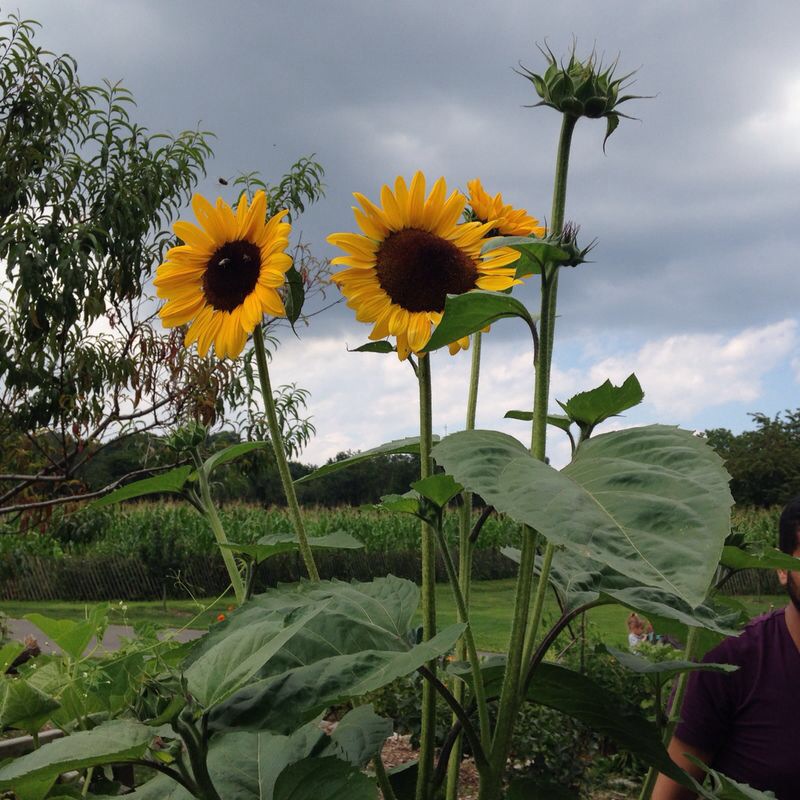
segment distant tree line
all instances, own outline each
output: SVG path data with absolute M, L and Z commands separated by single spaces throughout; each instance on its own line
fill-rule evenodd
M 725 428 L 709 429 L 705 433 L 708 442 L 724 460 L 731 477 L 731 490 L 737 505 L 763 507 L 785 504 L 789 499 L 800 494 L 800 408 L 793 411 L 789 410 L 772 417 L 759 413 L 750 414 L 755 424 L 755 429 L 736 434 Z

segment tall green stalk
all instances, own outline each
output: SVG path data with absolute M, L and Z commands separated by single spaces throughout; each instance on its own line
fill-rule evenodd
M 200 487 L 200 497 L 203 513 L 208 521 L 218 545 L 232 584 L 238 605 L 242 605 L 246 598 L 245 586 L 231 550 L 223 546 L 228 543 L 227 537 L 211 496 L 208 477 L 203 469 L 199 458 L 195 458 L 197 469 L 198 482 Z
M 472 569 L 473 544 L 470 538 L 472 523 L 472 493 L 465 490 L 461 495 L 462 503 L 459 512 L 459 546 L 458 583 L 468 615 L 470 602 Z M 469 387 L 468 391 L 465 430 L 474 430 L 475 426 L 480 369 L 482 335 L 480 331 L 472 336 L 472 354 Z M 463 741 L 463 735 L 459 734 L 452 751 L 448 765 L 446 793 L 446 800 L 457 800 Z M 452 690 L 457 701 L 463 704 L 465 689 L 464 683 L 456 678 Z M 464 636 L 459 640 L 456 650 L 456 657 L 463 662 L 467 659 L 467 644 Z M 490 743 L 487 737 L 482 743 L 488 752 Z M 469 621 L 459 616 L 458 621 L 463 622 Z M 456 724 L 457 719 L 454 714 L 452 723 Z
M 503 774 L 510 747 L 512 733 L 520 702 L 520 682 L 527 665 L 523 661 L 526 649 L 526 639 L 531 642 L 535 641 L 538 625 L 529 627 L 529 616 L 534 573 L 537 535 L 533 530 L 527 527 L 523 531 L 521 554 L 508 656 L 491 754 L 489 779 L 481 782 L 479 800 L 495 800 L 499 797 Z M 531 452 L 538 459 L 545 460 L 548 400 L 556 311 L 557 287 L 557 267 L 546 265 L 542 272 L 540 336 L 535 378 Z M 557 155 L 550 228 L 550 235 L 559 236 L 563 229 L 570 147 L 577 117 L 563 114 Z M 548 575 L 543 568 L 539 578 L 540 585 L 547 585 Z M 552 547 L 548 542 L 545 552 L 545 559 L 552 558 Z
M 299 547 L 309 578 L 313 581 L 319 581 L 320 577 L 307 536 L 291 476 L 283 441 L 283 434 L 278 420 L 270 381 L 261 325 L 257 325 L 253 334 L 254 347 L 258 369 L 262 396 L 266 411 L 271 441 L 292 524 L 298 537 Z
M 434 686 L 426 679 L 422 685 L 422 698 L 420 744 L 415 800 L 429 800 L 434 763 L 436 720 L 436 696 Z M 436 634 L 435 578 L 435 551 L 436 547 L 435 530 L 427 523 L 421 522 L 422 620 L 423 638 L 426 642 Z M 430 355 L 423 355 L 418 358 L 417 370 L 419 389 L 420 431 L 420 478 L 425 479 L 433 473 L 433 464 L 431 456 L 432 442 L 432 399 L 430 361 Z M 435 675 L 436 671 L 436 661 L 427 663 L 428 670 Z

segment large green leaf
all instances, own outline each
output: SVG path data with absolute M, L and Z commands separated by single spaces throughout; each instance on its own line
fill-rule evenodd
M 400 440 L 394 440 L 369 450 L 358 453 L 348 458 L 336 461 L 322 466 L 311 473 L 298 479 L 294 483 L 299 484 L 325 476 L 380 455 L 407 454 L 419 454 L 419 437 L 411 437 Z M 434 440 L 438 442 L 438 437 L 434 436 Z
M 241 729 L 289 732 L 331 706 L 353 698 L 358 698 L 414 671 L 424 664 L 446 653 L 453 648 L 465 626 L 459 623 L 447 628 L 428 641 L 416 645 L 405 651 L 358 650 L 352 653 L 332 656 L 287 671 L 247 686 L 210 713 L 210 730 L 217 731 Z
M 48 639 L 57 645 L 66 653 L 75 659 L 80 659 L 92 639 L 98 632 L 98 627 L 93 619 L 80 622 L 66 619 L 52 619 L 38 613 L 25 614 L 25 619 L 31 622 L 43 632 Z
M 487 327 L 500 319 L 515 317 L 522 319 L 530 329 L 534 329 L 534 320 L 523 303 L 509 295 L 498 292 L 477 290 L 458 295 L 447 295 L 443 316 L 424 348 L 424 352 L 431 352 Z
M 287 736 L 265 732 L 234 732 L 214 736 L 209 749 L 208 768 L 217 791 L 226 800 L 273 800 L 275 784 L 279 776 L 287 766 L 312 756 L 319 757 L 334 756 L 357 768 L 363 768 L 380 748 L 383 742 L 391 732 L 391 722 L 375 715 L 371 706 L 361 706 L 345 715 L 330 736 L 324 733 L 316 720 Z M 191 795 L 166 776 L 159 775 L 138 789 L 132 796 L 135 800 L 189 800 Z
M 209 709 L 220 703 L 243 686 L 314 617 L 324 611 L 324 606 L 318 606 L 306 611 L 290 624 L 286 625 L 274 618 L 232 630 L 222 641 L 209 649 L 186 670 L 185 676 L 189 690 L 204 708 Z
M 535 671 L 527 693 L 527 699 L 557 710 L 583 722 L 594 731 L 615 741 L 627 751 L 636 755 L 644 762 L 685 785 L 691 785 L 687 776 L 672 762 L 663 745 L 658 728 L 638 714 L 626 711 L 624 702 L 583 674 L 554 664 L 541 663 Z
M 295 609 L 312 609 L 325 604 L 325 613 L 311 619 L 268 663 L 260 675 L 277 674 L 300 664 L 307 664 L 324 657 L 355 652 L 360 649 L 403 650 L 408 649 L 408 635 L 419 601 L 419 588 L 411 581 L 391 576 L 366 582 L 321 581 L 277 588 L 258 595 L 230 614 L 229 618 L 195 644 L 189 660 L 195 660 L 210 649 L 219 645 L 233 632 L 264 622 L 272 615 L 281 620 Z
M 25 645 L 20 642 L 8 642 L 0 647 L 0 674 L 5 673 L 18 656 L 25 650 Z
M 453 480 L 452 476 L 444 474 L 435 474 L 416 482 L 411 485 L 414 490 L 440 508 L 445 507 L 452 499 L 463 491 L 463 487 Z
M 258 539 L 255 543 L 245 544 L 230 542 L 220 546 L 249 556 L 259 563 L 275 555 L 298 550 L 298 536 L 294 533 L 281 533 L 269 534 Z M 335 549 L 358 549 L 363 548 L 364 544 L 354 537 L 342 531 L 337 531 L 318 537 L 309 537 L 307 541 L 312 548 Z
M 3 677 L 0 681 L 0 729 L 13 728 L 24 730 L 32 734 L 38 732 L 54 710 L 58 708 L 59 704 L 55 699 L 36 688 L 21 678 Z
M 723 636 L 738 634 L 738 614 L 722 613 L 705 603 L 692 608 L 686 601 L 671 593 L 657 588 L 639 585 L 636 581 L 617 572 L 608 566 L 568 550 L 559 550 L 554 554 L 549 577 L 550 583 L 559 591 L 566 612 L 570 612 L 588 604 L 614 602 L 644 614 L 655 624 L 656 620 L 672 620 L 683 625 L 708 629 Z M 503 548 L 502 552 L 519 564 L 519 551 L 512 548 Z
M 145 725 L 128 720 L 115 720 L 101 725 L 89 731 L 79 732 L 54 741 L 43 747 L 0 767 L 0 789 L 13 789 L 16 781 L 23 779 L 38 779 L 68 771 L 106 764 L 128 762 L 143 757 L 155 732 Z
M 465 431 L 449 436 L 434 448 L 434 457 L 454 478 L 503 513 L 538 530 L 552 541 L 609 566 L 639 583 L 663 589 L 695 606 L 702 602 L 715 571 L 729 527 L 731 498 L 722 461 L 704 442 L 687 431 L 665 426 L 650 426 L 606 433 L 582 444 L 572 463 L 559 472 L 533 457 L 517 439 L 495 431 Z
M 308 759 L 292 764 L 283 771 L 276 782 L 274 796 L 275 800 L 378 800 L 377 783 L 359 770 L 336 758 L 327 757 L 320 759 Z
M 630 408 L 640 403 L 644 396 L 641 386 L 635 375 L 631 373 L 621 386 L 614 386 L 608 379 L 599 387 L 575 395 L 565 402 L 557 401 L 571 420 L 577 423 L 587 437 L 597 424 Z
M 152 494 L 167 493 L 180 493 L 194 468 L 189 465 L 185 465 L 153 477 L 134 482 L 113 491 L 98 500 L 93 501 L 90 505 L 94 507 L 101 507 L 134 498 Z
M 516 269 L 516 277 L 520 278 L 533 274 L 541 274 L 543 265 L 547 263 L 560 264 L 570 260 L 571 254 L 557 243 L 544 239 L 540 239 L 532 237 L 516 236 L 512 237 L 496 237 L 488 240 L 481 250 L 485 254 L 499 248 L 509 247 L 520 253 L 520 257 L 514 265 Z

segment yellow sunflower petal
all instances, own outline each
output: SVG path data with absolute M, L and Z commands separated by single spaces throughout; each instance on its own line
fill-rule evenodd
M 417 171 L 413 177 L 409 191 L 408 208 L 409 225 L 412 227 L 419 227 L 423 224 L 425 201 L 425 190 L 426 184 L 424 175 L 421 171 Z
M 226 228 L 225 224 L 215 208 L 206 198 L 199 194 L 195 194 L 192 199 L 192 207 L 196 217 L 203 229 L 218 248 L 227 241 Z
M 256 241 L 260 231 L 265 225 L 266 210 L 267 209 L 265 192 L 261 191 L 256 193 L 249 208 L 244 216 L 239 222 L 239 238 L 249 241 Z
M 396 199 L 388 185 L 383 185 L 381 192 L 381 202 L 389 224 L 390 230 L 397 231 L 405 227 L 407 220 L 406 216 L 401 209 Z
M 382 240 L 388 231 L 388 228 L 374 217 L 369 216 L 360 209 L 354 206 L 352 209 L 357 223 L 365 235 L 375 240 Z
M 434 183 L 429 196 L 424 205 L 423 212 L 423 220 L 422 225 L 423 229 L 431 231 L 435 229 L 437 222 L 440 217 L 446 194 L 446 184 L 444 178 L 440 178 Z
M 407 330 L 408 344 L 412 351 L 417 352 L 422 349 L 430 338 L 431 332 L 431 325 L 427 312 L 419 312 L 410 315 L 410 318 Z
M 199 255 L 213 252 L 215 248 L 214 242 L 208 234 L 202 229 L 192 223 L 184 221 L 176 221 L 173 225 L 173 230 L 176 236 L 188 245 L 194 252 L 200 251 Z
M 273 289 L 267 288 L 257 285 L 255 290 L 265 313 L 269 314 L 276 317 L 281 317 L 285 316 L 285 311 L 282 300 L 277 292 Z

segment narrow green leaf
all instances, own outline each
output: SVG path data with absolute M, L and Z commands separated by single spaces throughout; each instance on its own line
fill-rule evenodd
M 305 298 L 305 290 L 302 277 L 293 264 L 285 274 L 287 285 L 287 290 L 285 294 L 284 305 L 287 318 L 293 328 L 301 314 Z
M 368 342 L 350 351 L 351 352 L 368 352 L 382 354 L 387 354 L 396 352 L 396 348 L 388 341 L 382 340 L 384 341 Z
M 723 566 L 733 569 L 778 569 L 800 571 L 800 559 L 795 558 L 776 549 L 758 553 L 744 550 L 738 547 L 724 546 L 720 562 Z
M 299 542 L 296 534 L 287 532 L 266 535 L 253 544 L 229 543 L 222 544 L 221 547 L 250 556 L 259 563 L 277 554 L 298 550 Z M 342 531 L 335 531 L 320 537 L 308 537 L 308 543 L 312 548 L 335 549 L 360 549 L 364 547 L 363 543 L 354 537 Z
M 533 420 L 533 412 L 528 411 L 516 410 L 510 410 L 505 413 L 504 418 L 513 419 L 521 421 L 525 421 L 529 422 Z
M 135 482 L 115 490 L 90 504 L 93 507 L 101 507 L 126 500 L 151 494 L 168 493 L 180 493 L 192 471 L 192 466 L 186 465 L 156 476 Z
M 622 651 L 607 645 L 602 645 L 604 649 L 621 665 L 627 669 L 638 674 L 649 675 L 655 674 L 667 679 L 684 672 L 697 671 L 735 672 L 739 667 L 734 665 L 677 660 L 668 660 L 655 662 L 634 653 Z
M 425 347 L 424 352 L 431 352 L 478 331 L 503 318 L 517 317 L 521 319 L 533 330 L 534 321 L 524 304 L 509 295 L 497 292 L 475 290 L 459 295 L 448 295 L 445 302 L 444 314 Z
M 395 440 L 363 452 L 358 453 L 350 457 L 324 465 L 313 472 L 295 481 L 295 485 L 325 476 L 380 455 L 407 454 L 419 454 L 419 437 L 410 437 L 400 440 Z M 434 440 L 438 441 L 438 437 L 434 435 Z
M 206 475 L 210 476 L 213 470 L 220 465 L 227 463 L 255 450 L 267 448 L 271 446 L 269 442 L 261 441 L 249 441 L 231 445 L 211 455 L 203 464 L 203 469 Z

